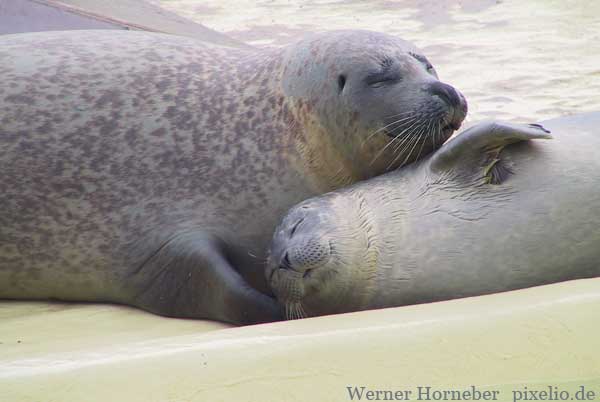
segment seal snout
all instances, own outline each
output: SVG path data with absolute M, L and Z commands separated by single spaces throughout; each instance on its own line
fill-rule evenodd
M 313 270 L 327 263 L 331 254 L 331 250 L 328 242 L 320 241 L 320 239 L 306 239 L 296 244 L 292 243 L 284 252 L 279 264 L 278 269 L 287 270 L 291 270 L 305 278 L 309 277 Z
M 463 95 L 452 86 L 439 81 L 434 81 L 427 86 L 427 91 L 430 95 L 435 96 L 442 100 L 449 110 L 447 121 L 444 129 L 458 130 L 467 114 L 468 108 L 466 100 Z
M 457 108 L 461 107 L 462 100 L 461 99 L 458 92 L 451 86 L 442 82 L 438 81 L 434 81 L 429 85 L 427 89 L 430 94 L 436 96 L 440 98 L 449 106 L 453 108 Z
M 286 271 L 290 275 L 306 278 L 310 276 L 313 270 L 327 263 L 331 254 L 330 243 L 312 229 L 319 226 L 320 220 L 318 214 L 313 214 L 305 208 L 300 208 L 285 219 L 276 234 L 272 244 L 271 251 L 272 265 L 278 270 Z
M 300 205 L 290 211 L 276 230 L 269 252 L 269 259 L 266 271 L 268 281 L 276 297 L 283 306 L 289 306 L 297 304 L 303 304 L 308 292 L 312 294 L 315 284 L 319 282 L 321 278 L 332 258 L 332 249 L 327 233 L 323 231 L 324 226 L 323 211 L 323 205 L 314 206 Z

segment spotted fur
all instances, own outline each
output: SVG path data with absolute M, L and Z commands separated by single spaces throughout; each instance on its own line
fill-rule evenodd
M 80 31 L 7 35 L 0 40 L 0 298 L 21 298 L 108 301 L 136 304 L 156 312 L 180 315 L 174 306 L 185 303 L 197 292 L 187 280 L 200 268 L 190 248 L 216 243 L 226 259 L 255 287 L 266 291 L 263 270 L 266 245 L 277 222 L 289 206 L 309 197 L 375 175 L 395 154 L 372 168 L 365 161 L 390 138 L 378 136 L 360 153 L 349 143 L 369 126 L 357 107 L 338 101 L 336 58 L 332 46 L 349 33 L 319 37 L 296 47 L 261 51 L 223 48 L 180 37 L 138 32 Z M 365 55 L 373 49 L 367 44 L 383 39 L 363 32 Z M 208 264 L 217 257 L 203 254 L 198 261 Z M 147 300 L 162 300 L 158 305 L 150 306 Z M 203 233 L 190 239 L 188 233 Z M 346 43 L 357 43 L 351 36 Z

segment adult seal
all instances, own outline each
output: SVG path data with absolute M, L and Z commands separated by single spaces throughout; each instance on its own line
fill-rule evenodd
M 470 129 L 455 137 L 426 159 L 402 169 L 345 189 L 306 201 L 291 210 L 277 230 L 271 248 L 271 260 L 267 274 L 278 298 L 286 306 L 289 318 L 337 313 L 423 303 L 511 290 L 573 279 L 600 276 L 600 160 L 596 152 L 600 144 L 600 112 L 546 121 L 541 125 L 516 125 L 496 122 Z
M 4 36 L 0 38 L 0 206 L 0 297 L 11 299 L 52 299 L 125 303 L 167 316 L 215 319 L 239 324 L 272 321 L 282 316 L 276 301 L 268 296 L 264 273 L 265 252 L 277 222 L 289 207 L 304 199 L 373 176 L 419 158 L 436 148 L 459 126 L 467 111 L 464 99 L 454 88 L 439 81 L 429 61 L 410 43 L 386 35 L 360 31 L 333 32 L 310 37 L 286 48 L 260 51 L 222 48 L 179 37 L 139 32 L 78 31 Z

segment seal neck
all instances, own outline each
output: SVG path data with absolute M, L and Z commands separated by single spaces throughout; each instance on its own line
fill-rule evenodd
M 309 187 L 319 194 L 335 190 L 352 184 L 367 177 L 361 175 L 357 165 L 340 148 L 334 140 L 334 136 L 319 123 L 309 111 L 310 107 L 300 99 L 288 100 L 291 104 L 290 110 L 294 111 L 292 125 L 299 129 L 293 133 L 293 146 L 296 157 L 293 163 L 297 171 L 303 175 Z

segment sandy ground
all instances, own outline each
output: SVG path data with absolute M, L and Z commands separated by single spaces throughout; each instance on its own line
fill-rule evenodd
M 441 79 L 459 88 L 466 95 L 470 106 L 469 123 L 489 118 L 523 121 L 539 120 L 586 111 L 600 110 L 600 1 L 592 0 L 360 0 L 255 0 L 151 0 L 166 8 L 240 40 L 259 46 L 281 46 L 306 33 L 338 29 L 365 29 L 386 32 L 414 42 L 421 47 L 436 67 Z

